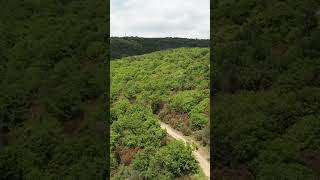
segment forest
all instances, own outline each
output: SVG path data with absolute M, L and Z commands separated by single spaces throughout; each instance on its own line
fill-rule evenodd
M 106 87 L 107 67 L 110 55 L 109 40 L 108 4 L 102 1 L 76 0 L 45 0 L 41 1 L 35 0 L 2 0 L 0 4 L 0 125 L 0 180 L 43 179 L 102 179 L 107 176 L 109 168 L 108 145 L 106 134 L 106 125 L 108 121 L 108 91 Z M 160 128 L 151 110 L 142 105 L 132 106 L 131 110 L 132 114 L 128 114 L 125 118 L 142 116 L 148 119 L 145 125 L 153 127 L 148 131 L 160 134 L 153 139 L 147 139 L 140 142 L 132 138 L 133 142 L 125 142 L 137 148 L 148 146 L 144 154 L 149 156 L 148 151 L 158 153 L 157 157 L 162 157 L 167 153 L 168 159 L 175 158 L 176 154 L 168 154 L 174 149 L 181 149 L 181 156 L 190 164 L 189 168 L 178 171 L 166 170 L 165 176 L 178 176 L 196 172 L 198 168 L 190 155 L 191 147 L 186 147 L 179 142 L 171 141 L 160 149 L 159 144 L 152 144 L 160 141 L 165 141 L 166 135 Z M 180 47 L 184 44 L 190 44 L 187 46 L 208 46 L 208 41 L 175 39 L 159 39 L 157 45 L 150 47 L 151 42 L 142 38 L 124 38 L 127 46 L 130 39 L 140 43 L 138 50 L 128 53 L 124 50 L 128 47 L 111 40 L 113 47 L 119 47 L 113 50 L 119 57 L 136 55 L 161 50 Z M 128 144 L 114 144 L 115 147 L 125 152 L 121 147 Z M 146 168 L 143 161 L 139 164 L 137 159 L 136 165 L 142 168 Z M 142 114 L 134 114 L 135 109 L 141 109 Z M 157 162 L 149 167 L 157 165 L 162 160 L 158 158 Z M 144 169 L 139 169 L 145 174 L 149 173 Z M 145 156 L 141 152 L 141 159 Z M 122 38 L 117 38 L 120 43 Z M 122 131 L 113 131 L 119 133 Z
M 263 179 L 315 180 L 320 178 L 320 43 L 320 2 L 316 0 L 212 0 L 211 36 L 212 53 L 209 55 L 208 40 L 191 40 L 174 38 L 154 39 L 133 37 L 111 38 L 111 47 L 109 47 L 108 5 L 103 1 L 75 0 L 1 0 L 0 5 L 0 175 L 0 180 L 43 179 L 103 179 L 108 172 L 109 161 L 106 135 L 107 112 L 106 101 L 109 97 L 106 88 L 106 65 L 111 55 L 111 117 L 110 158 L 112 179 L 135 178 L 152 179 L 158 175 L 165 179 L 181 178 L 201 179 L 203 175 L 191 153 L 196 147 L 173 140 L 158 122 L 164 122 L 183 133 L 196 139 L 204 146 L 211 145 L 214 165 L 213 176 L 219 179 Z M 210 89 L 214 96 L 210 111 L 214 115 L 209 124 L 209 70 L 212 83 Z M 212 63 L 211 70 L 208 65 L 210 55 Z
M 106 69 L 105 63 L 108 58 L 108 35 L 109 37 L 107 3 L 103 1 L 77 0 L 24 0 L 0 0 L 0 127 L 0 180 L 43 179 L 49 180 L 58 179 L 102 179 L 107 175 L 108 165 L 106 133 L 106 111 L 105 107 L 106 101 Z
M 261 0 L 214 0 L 211 9 L 214 14 L 211 18 L 211 26 L 213 31 L 211 44 L 213 53 L 212 58 L 214 68 L 211 75 L 213 82 L 211 88 L 214 95 L 214 104 L 212 108 L 212 151 L 214 166 L 214 177 L 222 179 L 287 179 L 291 180 L 304 179 L 317 180 L 320 176 L 320 72 L 320 18 L 319 14 L 320 2 L 316 0 L 292 0 L 288 1 L 278 0 L 265 1 Z
M 119 59 L 123 57 L 126 57 L 136 55 L 141 55 L 152 52 L 157 51 L 177 48 L 184 47 L 209 47 L 210 43 L 211 42 L 207 39 L 198 39 L 176 38 L 171 37 L 163 38 L 153 38 L 133 37 L 111 37 L 110 42 L 112 45 L 110 48 L 111 58 L 114 59 Z
M 185 179 L 207 179 L 201 172 L 197 163 L 192 154 L 195 147 L 190 144 L 186 146 L 182 141 L 173 140 L 164 130 L 160 128 L 160 121 L 167 123 L 172 127 L 182 132 L 186 135 L 193 136 L 204 146 L 209 146 L 210 141 L 209 126 L 209 60 L 210 54 L 208 48 L 179 48 L 177 49 L 165 50 L 139 56 L 133 56 L 115 60 L 111 62 L 111 90 L 110 94 L 111 100 L 111 136 L 110 140 L 111 160 L 112 179 L 174 179 L 178 178 Z

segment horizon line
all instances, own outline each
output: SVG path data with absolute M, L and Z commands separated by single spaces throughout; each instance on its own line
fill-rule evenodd
M 156 38 L 170 38 L 183 39 L 187 39 L 202 40 L 210 40 L 210 38 L 197 38 L 181 37 L 174 36 L 160 37 L 151 37 L 135 36 L 110 36 L 110 38 L 126 38 L 130 37 L 139 38 L 151 39 Z

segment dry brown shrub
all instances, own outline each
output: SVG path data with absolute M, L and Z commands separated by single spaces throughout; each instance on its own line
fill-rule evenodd
M 190 125 L 189 116 L 187 113 L 174 112 L 170 112 L 167 108 L 164 108 L 158 115 L 159 119 L 164 122 L 168 124 L 173 128 L 177 130 L 182 132 L 185 135 L 190 135 L 192 132 L 189 125 Z
M 116 148 L 116 153 L 120 158 L 120 164 L 129 165 L 132 161 L 133 160 L 135 155 L 140 151 L 140 148 L 137 147 L 133 148 L 123 146 Z

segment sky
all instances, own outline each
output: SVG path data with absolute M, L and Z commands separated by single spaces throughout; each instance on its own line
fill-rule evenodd
M 111 0 L 111 36 L 128 36 L 151 37 L 182 37 L 186 38 L 209 39 L 210 33 L 210 0 Z

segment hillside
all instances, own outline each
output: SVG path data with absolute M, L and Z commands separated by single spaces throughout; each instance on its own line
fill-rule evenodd
M 319 1 L 315 0 L 300 1 L 296 0 L 287 1 L 277 0 L 264 1 L 258 0 L 232 1 L 216 0 L 212 10 L 214 14 L 211 20 L 213 29 L 212 40 L 213 56 L 215 71 L 212 77 L 214 82 L 211 88 L 215 92 L 212 125 L 213 151 L 215 166 L 216 178 L 257 179 L 319 179 L 320 175 L 319 159 L 320 149 L 320 82 L 320 43 L 319 15 L 316 13 L 320 7 Z
M 111 55 L 112 59 L 116 59 L 124 57 L 136 55 L 140 55 L 153 52 L 162 50 L 178 48 L 183 47 L 209 47 L 209 40 L 192 39 L 182 38 L 152 38 L 132 37 L 111 37 L 110 41 L 111 47 Z
M 182 48 L 156 52 L 149 54 L 124 58 L 111 62 L 111 152 L 112 170 L 114 179 L 118 179 L 132 177 L 137 177 L 151 179 L 160 176 L 167 179 L 184 176 L 193 176 L 199 172 L 199 168 L 193 156 L 191 147 L 185 146 L 178 141 L 171 140 L 165 131 L 161 129 L 159 121 L 160 120 L 169 124 L 176 129 L 188 135 L 196 135 L 204 144 L 209 144 L 209 65 L 209 49 L 205 48 Z

